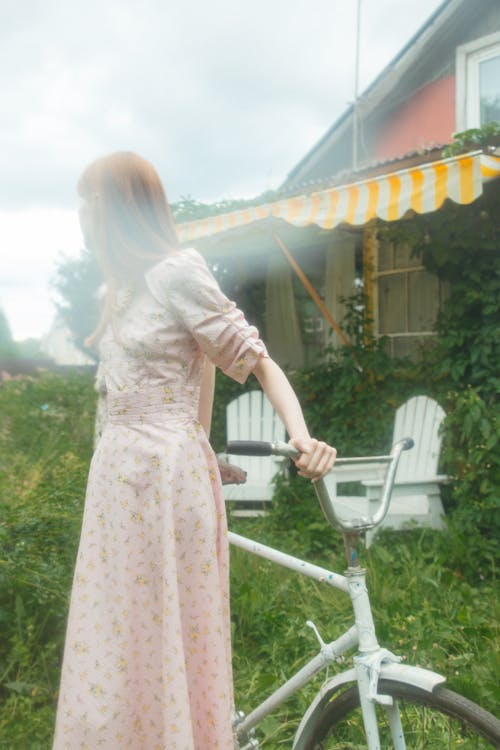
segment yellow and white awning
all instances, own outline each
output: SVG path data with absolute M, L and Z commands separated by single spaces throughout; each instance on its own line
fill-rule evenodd
M 449 198 L 459 204 L 471 203 L 481 195 L 483 183 L 500 176 L 500 158 L 486 155 L 480 152 L 473 152 L 343 186 L 332 188 L 178 225 L 177 229 L 180 240 L 184 243 L 256 222 L 271 217 L 278 218 L 299 227 L 315 224 L 325 229 L 331 229 L 340 224 L 362 225 L 376 217 L 388 221 L 398 220 L 410 209 L 420 214 L 434 211 L 440 208 L 445 199 Z

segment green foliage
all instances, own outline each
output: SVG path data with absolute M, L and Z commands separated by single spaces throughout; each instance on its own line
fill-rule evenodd
M 326 358 L 313 367 L 294 374 L 293 382 L 307 416 L 307 421 L 312 433 L 336 446 L 340 455 L 367 455 L 388 447 L 395 409 L 416 389 L 420 391 L 423 385 L 407 363 L 401 360 L 392 359 L 387 355 L 384 340 L 375 338 L 371 332 L 371 321 L 368 316 L 366 300 L 357 298 L 346 300 L 347 314 L 342 326 L 351 339 L 352 347 L 331 348 L 325 352 Z
M 29 337 L 29 338 L 16 342 L 16 357 L 22 360 L 37 359 L 45 358 L 40 349 L 40 339 Z
M 441 531 L 419 530 L 397 535 L 384 532 L 367 554 L 370 590 L 375 602 L 375 617 L 381 642 L 392 643 L 408 662 L 440 672 L 447 676 L 450 687 L 494 711 L 499 697 L 498 685 L 492 677 L 495 669 L 496 658 L 491 664 L 475 663 L 476 656 L 486 645 L 498 643 L 499 633 L 495 620 L 498 603 L 495 599 L 498 589 L 494 569 L 492 579 L 486 582 L 476 563 L 473 577 L 469 583 L 464 578 L 462 565 L 456 554 L 463 541 L 463 531 L 459 539 L 452 528 L 444 545 Z M 472 673 L 479 679 L 468 680 Z M 394 577 L 398 577 L 398 585 L 394 586 Z
M 89 356 L 89 351 L 84 345 L 84 341 L 96 327 L 99 316 L 99 307 L 97 299 L 97 291 L 102 279 L 95 255 L 87 250 L 83 250 L 79 258 L 65 258 L 59 263 L 52 284 L 58 293 L 60 300 L 58 307 L 59 312 L 73 334 L 76 345 Z
M 4 312 L 0 307 L 0 359 L 8 362 L 20 360 L 33 359 L 39 359 L 43 357 L 40 351 L 40 341 L 34 338 L 30 338 L 20 341 L 13 340 L 9 324 Z
M 7 750 L 49 749 L 51 740 L 54 704 L 59 682 L 59 660 L 64 635 L 68 596 L 79 534 L 82 506 L 91 442 L 94 399 L 92 380 L 89 376 L 60 377 L 48 374 L 40 378 L 7 381 L 0 389 L 0 409 L 3 418 L 0 430 L 0 630 L 2 634 L 0 646 L 0 748 Z
M 452 203 L 440 212 L 441 219 L 435 214 L 424 223 L 422 219 L 415 221 L 415 248 L 422 251 L 424 264 L 450 286 L 450 293 L 439 315 L 436 328 L 438 335 L 435 364 L 454 386 L 462 389 L 471 385 L 479 389 L 488 401 L 500 394 L 500 379 L 497 366 L 500 356 L 500 227 L 495 218 L 500 210 L 500 192 L 496 185 L 491 185 L 479 202 L 461 208 Z
M 454 139 L 452 144 L 443 149 L 443 157 L 449 157 L 477 149 L 481 148 L 485 150 L 490 146 L 500 146 L 500 124 L 494 121 L 482 125 L 480 128 L 474 128 L 453 134 Z
M 382 230 L 394 241 L 409 242 L 417 253 L 421 253 L 425 267 L 448 285 L 449 292 L 437 320 L 435 345 L 426 352 L 421 367 L 448 415 L 443 428 L 444 445 L 443 468 L 453 479 L 447 492 L 450 511 L 480 555 L 493 548 L 499 549 L 500 474 L 498 460 L 500 379 L 498 365 L 500 358 L 500 226 L 496 218 L 500 213 L 500 192 L 496 183 L 485 186 L 484 196 L 470 205 L 462 206 L 449 202 L 440 211 L 387 226 Z
M 500 553 L 500 501 L 499 497 L 500 479 L 500 429 L 498 404 L 491 406 L 483 396 L 479 388 L 468 387 L 465 391 L 450 393 L 449 403 L 453 405 L 446 418 L 444 428 L 448 438 L 445 444 L 444 463 L 452 469 L 453 491 L 452 497 L 454 522 L 461 525 L 463 529 L 469 536 L 469 544 L 485 553 L 496 554 Z
M 3 310 L 0 307 L 0 358 L 14 358 L 17 354 L 17 348 L 15 343 L 12 338 L 10 327 L 6 316 Z

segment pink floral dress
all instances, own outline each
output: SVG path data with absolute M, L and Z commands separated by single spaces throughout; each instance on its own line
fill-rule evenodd
M 171 255 L 147 272 L 145 288 L 136 294 L 118 320 L 118 340 L 109 329 L 101 339 L 101 371 L 107 391 L 107 421 L 92 460 L 69 614 L 53 750 L 233 750 L 231 719 L 233 707 L 229 617 L 228 558 L 225 512 L 216 460 L 197 418 L 200 381 L 205 355 L 238 382 L 243 382 L 266 350 L 255 329 L 247 323 L 242 313 L 224 296 L 200 255 L 193 248 Z

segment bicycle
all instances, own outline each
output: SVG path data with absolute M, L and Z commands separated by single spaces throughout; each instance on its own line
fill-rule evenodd
M 299 559 L 230 531 L 228 540 L 235 546 L 340 590 L 350 596 L 354 612 L 354 625 L 334 641 L 325 644 L 313 622 L 308 622 L 319 642 L 320 652 L 246 716 L 239 711 L 234 718 L 235 746 L 242 750 L 258 750 L 259 744 L 254 729 L 266 716 L 313 679 L 318 673 L 343 660 L 345 655 L 357 648 L 351 667 L 326 680 L 304 714 L 295 735 L 293 750 L 346 750 L 355 748 L 409 750 L 456 748 L 463 750 L 500 748 L 500 720 L 471 701 L 444 687 L 445 677 L 428 669 L 402 664 L 400 658 L 378 644 L 366 582 L 366 570 L 360 566 L 357 547 L 361 534 L 380 525 L 387 513 L 400 454 L 414 445 L 408 438 L 394 445 L 389 455 L 337 459 L 336 466 L 355 470 L 367 465 L 383 467 L 385 472 L 379 506 L 373 514 L 350 518 L 340 517 L 323 479 L 315 483 L 316 494 L 326 520 L 343 535 L 348 568 L 343 575 Z M 292 457 L 298 452 L 288 444 L 239 441 L 228 444 L 227 453 L 235 455 L 276 455 Z

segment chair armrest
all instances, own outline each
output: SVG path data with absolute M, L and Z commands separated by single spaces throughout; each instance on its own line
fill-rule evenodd
M 338 466 L 334 466 L 328 475 L 329 479 L 338 483 L 361 482 L 370 481 L 383 483 L 383 479 L 386 469 L 386 465 L 378 464 L 358 464 Z
M 430 484 L 443 483 L 449 481 L 449 477 L 446 475 L 437 475 L 430 477 L 425 477 L 411 480 L 398 480 L 396 475 L 395 486 L 406 486 Z M 379 480 L 362 480 L 363 486 L 370 487 L 382 486 L 383 482 Z
M 288 461 L 288 458 L 285 456 L 275 455 L 270 456 L 270 457 L 273 462 L 279 465 L 281 465 Z

